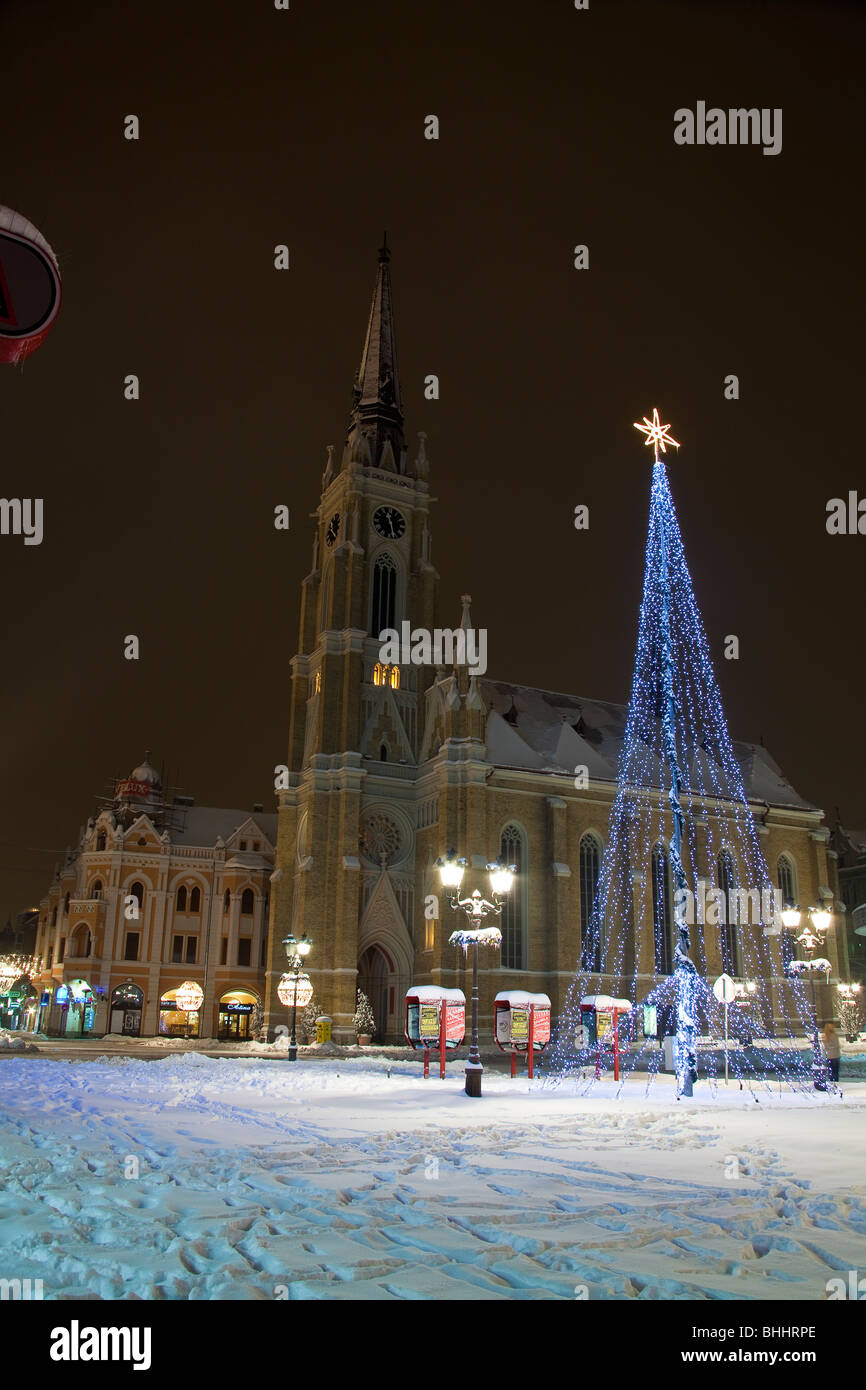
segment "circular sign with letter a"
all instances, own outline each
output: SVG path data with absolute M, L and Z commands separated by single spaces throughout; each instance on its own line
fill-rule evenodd
M 35 226 L 20 214 L 0 205 L 0 363 L 15 364 L 21 362 L 43 342 L 57 317 L 61 300 L 61 281 L 56 259 L 50 246 Z

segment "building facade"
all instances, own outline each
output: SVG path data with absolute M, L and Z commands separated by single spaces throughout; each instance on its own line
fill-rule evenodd
M 499 682 L 444 660 L 438 665 L 383 661 L 381 633 L 386 629 L 432 632 L 439 627 L 438 576 L 432 558 L 429 466 L 423 432 L 411 459 L 405 436 L 395 337 L 389 251 L 383 247 L 343 452 L 329 446 L 316 519 L 311 570 L 301 585 L 299 650 L 292 663 L 288 758 L 281 787 L 266 992 L 268 1033 L 285 1017 L 275 991 L 285 964 L 281 939 L 306 932 L 315 943 L 307 963 L 319 1000 L 333 1018 L 335 1041 L 353 1041 L 356 989 L 362 988 L 372 1003 L 379 1040 L 402 1037 L 404 994 L 412 983 L 467 989 L 467 962 L 447 942 L 455 924 L 441 894 L 435 860 L 453 847 L 471 863 L 464 886 L 484 888 L 484 865 L 501 855 L 519 867 L 515 887 L 502 918 L 503 946 L 481 971 L 481 1020 L 485 1036 L 491 1037 L 493 996 L 505 988 L 548 992 L 556 1014 L 573 977 L 600 871 L 626 713 L 624 706 Z M 797 795 L 763 746 L 735 745 L 767 864 L 784 897 L 838 909 L 838 881 L 822 812 Z M 655 923 L 647 912 L 635 915 L 631 956 L 648 990 L 670 962 L 655 951 Z M 722 935 L 708 942 L 699 968 L 712 978 L 725 967 L 738 974 L 738 943 Z M 736 878 L 737 864 L 704 857 L 692 870 L 719 887 Z M 772 945 L 772 970 L 781 982 L 792 943 L 784 936 Z M 470 599 L 465 595 L 452 620 L 471 632 Z M 578 764 L 589 768 L 588 784 L 578 790 L 573 773 Z M 832 934 L 825 949 L 838 975 L 839 951 Z M 822 1012 L 833 1012 L 826 986 Z
M 40 905 L 35 951 L 40 964 L 33 978 L 32 1026 L 53 1035 L 121 1033 L 130 1036 L 164 1035 L 244 1038 L 260 1022 L 264 996 L 270 880 L 275 858 L 276 816 L 257 806 L 251 811 L 196 806 L 192 797 L 165 798 L 159 776 L 147 759 L 116 786 L 107 804 L 89 820 Z M 203 993 L 200 1008 L 187 1012 L 177 1008 L 177 989 L 190 981 Z

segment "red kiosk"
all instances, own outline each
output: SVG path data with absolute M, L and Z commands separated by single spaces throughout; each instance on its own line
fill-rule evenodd
M 410 988 L 405 997 L 405 1037 L 411 1047 L 424 1050 L 424 1077 L 429 1077 L 429 1057 L 431 1048 L 438 1048 L 440 1059 L 440 1078 L 444 1078 L 446 1051 L 453 1050 L 460 1046 L 465 1036 L 465 996 L 461 990 L 424 985 Z
M 619 1081 L 620 1025 L 631 1015 L 632 1005 L 630 1000 L 616 999 L 606 995 L 583 996 L 580 1005 L 581 1014 L 582 1046 L 587 1049 L 596 1048 L 596 1077 L 600 1077 L 603 1049 L 607 1046 L 612 1047 L 613 1058 L 614 1080 Z
M 534 1073 L 534 1055 L 536 1051 L 541 1051 L 550 1039 L 551 1000 L 544 993 L 531 993 L 520 989 L 497 993 L 494 1001 L 494 1029 L 495 1041 L 502 1051 L 511 1050 L 511 1076 L 515 1077 L 518 1051 L 527 1053 L 528 1077 L 532 1080 Z

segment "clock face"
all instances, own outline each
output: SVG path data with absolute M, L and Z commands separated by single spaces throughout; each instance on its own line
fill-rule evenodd
M 339 533 L 340 523 L 341 518 L 339 513 L 335 513 L 329 522 L 326 531 L 326 542 L 329 547 L 333 546 Z
M 374 514 L 373 519 L 373 524 L 377 533 L 384 538 L 391 539 L 399 539 L 404 535 L 406 528 L 406 520 L 394 506 L 380 506 Z

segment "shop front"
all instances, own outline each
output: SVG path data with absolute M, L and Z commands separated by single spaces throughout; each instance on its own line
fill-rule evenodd
M 131 981 L 127 981 L 113 989 L 110 1000 L 110 1014 L 109 1033 L 137 1037 L 141 1035 L 144 996 L 142 990 Z
M 204 996 L 200 986 L 192 982 L 186 982 L 179 987 L 164 991 L 160 998 L 159 1011 L 159 1034 L 163 1036 L 182 1038 L 198 1038 L 200 1034 L 201 1006 Z
M 243 1041 L 253 1038 L 252 1024 L 258 1000 L 257 996 L 246 990 L 238 989 L 225 993 L 219 1001 L 218 1038 L 223 1041 Z
M 57 985 L 49 993 L 47 1017 L 43 1011 L 43 1027 L 45 1032 L 53 1036 L 78 1037 L 88 1036 L 93 1031 L 96 1003 L 92 989 L 87 981 L 79 978 L 67 981 Z

